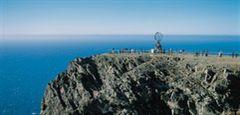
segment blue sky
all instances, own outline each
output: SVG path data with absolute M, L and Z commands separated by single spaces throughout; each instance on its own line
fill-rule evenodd
M 240 0 L 0 0 L 0 34 L 24 34 L 37 35 L 62 34 L 66 35 L 77 34 L 151 34 L 157 31 L 161 31 L 165 34 L 221 34 L 240 35 Z

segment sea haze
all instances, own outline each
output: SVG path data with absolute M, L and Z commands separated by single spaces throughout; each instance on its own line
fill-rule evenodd
M 91 56 L 92 55 L 108 52 L 113 48 L 117 49 L 126 48 L 130 48 L 142 50 L 147 50 L 154 47 L 154 40 L 152 35 L 94 35 L 70 36 L 64 35 L 66 36 L 5 36 L 0 42 L 0 89 L 0 115 L 13 115 L 17 114 L 28 115 L 34 113 L 39 113 L 40 109 L 40 103 L 45 89 L 49 81 L 55 79 L 57 74 L 65 70 L 70 61 L 77 57 Z M 215 53 L 221 51 L 227 53 L 231 53 L 234 51 L 240 53 L 240 36 L 216 35 L 165 35 L 161 42 L 164 49 L 170 49 L 177 50 L 184 49 L 188 52 L 192 52 L 204 50 Z

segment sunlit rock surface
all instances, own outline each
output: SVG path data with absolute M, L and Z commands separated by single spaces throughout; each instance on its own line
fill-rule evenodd
M 188 55 L 184 55 L 140 54 L 104 54 L 95 56 L 83 58 L 78 58 L 71 62 L 67 70 L 57 76 L 57 78 L 49 83 L 46 89 L 44 97 L 42 101 L 41 110 L 41 115 L 67 115 L 90 114 L 96 115 L 99 114 L 110 114 L 123 115 L 127 114 L 146 115 L 201 115 L 240 114 L 240 60 L 227 57 L 220 58 L 212 56 L 208 57 L 196 57 Z

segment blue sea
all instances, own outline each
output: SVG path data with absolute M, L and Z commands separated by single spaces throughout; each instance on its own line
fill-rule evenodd
M 146 50 L 154 47 L 154 40 L 152 35 L 89 35 L 75 36 L 5 36 L 0 43 L 0 115 L 26 115 L 39 114 L 41 102 L 47 83 L 55 79 L 56 75 L 66 69 L 70 61 L 77 57 L 83 57 L 108 52 L 113 48 L 118 49 L 125 48 L 129 48 L 141 50 Z M 164 49 L 170 49 L 176 50 L 185 49 L 186 52 L 194 52 L 204 50 L 208 50 L 210 53 L 222 51 L 225 53 L 231 53 L 234 51 L 240 53 L 240 36 L 228 35 L 165 35 L 161 42 Z

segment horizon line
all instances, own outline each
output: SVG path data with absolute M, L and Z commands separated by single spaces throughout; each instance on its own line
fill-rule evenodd
M 97 36 L 112 35 L 154 35 L 155 33 L 151 34 L 0 34 L 1 37 L 8 36 Z M 163 35 L 192 35 L 207 36 L 240 36 L 240 34 L 164 34 L 163 32 Z

